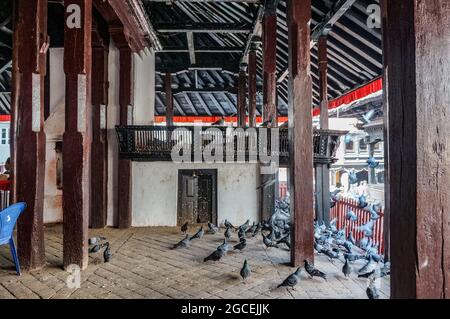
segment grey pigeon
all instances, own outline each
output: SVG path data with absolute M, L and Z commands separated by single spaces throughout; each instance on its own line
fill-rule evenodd
M 173 249 L 180 248 L 187 248 L 189 244 L 190 240 L 189 241 L 189 236 L 190 235 L 186 234 L 185 238 L 173 246 Z
M 225 121 L 225 119 L 223 116 L 218 120 L 216 121 L 211 124 L 213 126 L 220 126 L 224 125 Z
M 106 243 L 106 248 L 103 253 L 104 261 L 105 262 L 109 262 L 111 260 L 112 254 L 109 244 L 110 243 Z
M 253 225 L 247 229 L 246 233 L 248 233 L 253 234 L 257 228 L 258 227 L 256 223 L 257 222 L 253 222 Z
M 215 250 L 215 251 L 205 258 L 204 257 L 204 262 L 211 260 L 216 261 L 220 260 L 225 254 L 225 251 L 221 250 Z
M 361 259 L 364 259 L 365 257 L 361 255 L 346 253 L 344 253 L 344 258 L 350 262 L 354 262 Z
M 231 228 L 227 227 L 225 232 L 224 235 L 227 240 L 230 240 L 231 238 Z
M 95 253 L 99 251 L 101 249 L 101 245 L 99 244 L 97 244 L 95 245 L 89 249 L 89 253 Z
M 228 228 L 236 229 L 236 227 L 231 224 L 227 219 L 225 219 L 224 224 L 225 227 Z
M 333 259 L 338 259 L 339 257 L 339 253 L 329 249 L 325 249 L 321 251 L 323 252 L 323 253 L 328 256 L 331 262 L 333 262 Z
M 208 223 L 208 228 L 207 233 L 212 234 L 216 234 L 218 232 L 219 228 L 213 224 L 209 222 Z
M 239 228 L 238 232 L 238 236 L 239 240 L 245 239 L 245 231 L 243 229 Z
M 184 233 L 187 231 L 188 227 L 188 222 L 184 223 L 181 227 L 181 231 Z
M 345 259 L 345 262 L 342 268 L 342 271 L 346 279 L 348 278 L 352 271 L 352 268 L 350 264 L 349 265 L 349 261 L 346 257 Z
M 263 234 L 262 233 L 263 241 L 264 245 L 268 248 L 271 247 L 279 248 L 277 244 L 275 244 L 268 238 Z
M 97 244 L 101 241 L 106 240 L 106 238 L 101 236 L 97 237 L 92 237 L 88 239 L 88 243 L 89 245 L 93 245 Z
M 349 209 L 346 214 L 346 216 L 347 220 L 354 221 L 358 220 L 357 219 L 357 215 L 352 211 L 354 210 Z
M 201 239 L 203 237 L 204 233 L 203 226 L 201 226 L 201 228 L 196 232 L 198 233 L 194 234 L 191 238 L 190 236 L 190 240 L 197 239 Z
M 238 244 L 234 246 L 234 250 L 237 250 L 242 251 L 246 246 L 246 239 L 244 238 L 242 239 L 241 240 L 239 244 L 238 242 Z
M 289 233 L 287 234 L 277 241 L 277 244 L 285 244 L 290 250 L 291 246 L 291 239 L 290 241 L 291 237 Z
M 301 267 L 298 267 L 296 271 L 287 277 L 282 283 L 277 286 L 277 288 L 284 287 L 289 287 L 294 288 L 298 283 L 300 279 Z
M 379 299 L 379 293 L 377 288 L 373 285 L 374 281 L 372 280 L 371 280 L 369 285 L 367 289 L 366 288 L 366 293 L 369 299 Z
M 243 279 L 244 280 L 250 276 L 251 274 L 251 269 L 249 268 L 247 260 L 245 260 L 242 268 L 240 272 L 240 274 Z
M 225 252 L 227 252 L 229 249 L 229 244 L 228 244 L 226 239 L 224 239 L 223 243 L 217 247 L 217 250 L 221 250 Z
M 320 277 L 324 279 L 325 280 L 327 280 L 326 275 L 326 274 L 322 272 L 317 269 L 310 263 L 305 259 L 304 262 L 305 269 L 308 274 L 311 278 L 316 277 Z
M 375 269 L 374 269 L 371 271 L 366 273 L 360 274 L 358 274 L 358 278 L 368 278 L 373 277 L 377 274 L 375 274 Z
M 245 233 L 248 230 L 250 222 L 250 220 L 247 220 L 244 224 L 240 225 L 238 229 L 240 229 L 238 230 Z
M 366 196 L 363 194 L 358 197 L 358 207 L 361 208 L 365 208 L 368 204 L 366 200 Z
M 374 168 L 378 167 L 380 163 L 378 162 L 380 161 L 376 161 L 374 157 L 370 157 L 367 161 L 367 163 L 369 167 L 370 168 Z
M 253 233 L 252 237 L 254 237 L 259 233 L 260 233 L 262 229 L 262 225 L 260 221 L 256 226 L 256 227 Z
M 380 277 L 384 277 L 388 275 L 390 275 L 390 262 L 388 262 L 383 265 L 383 266 L 380 270 Z
M 370 254 L 368 262 L 360 269 L 359 269 L 358 273 L 366 273 L 371 271 L 375 265 L 374 261 L 373 260 L 371 255 Z

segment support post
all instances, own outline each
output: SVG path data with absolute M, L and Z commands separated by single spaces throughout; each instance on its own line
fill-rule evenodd
M 172 77 L 171 73 L 166 73 L 165 76 L 165 85 L 166 105 L 166 125 L 169 126 L 173 126 L 173 118 L 174 114 L 173 105 L 172 82 Z
M 88 264 L 88 227 L 90 203 L 90 159 L 91 127 L 90 122 L 92 113 L 90 93 L 91 89 L 91 68 L 92 48 L 91 43 L 92 21 L 92 0 L 64 0 L 65 17 L 64 30 L 64 69 L 66 76 L 65 130 L 63 137 L 63 253 L 63 263 L 65 267 L 74 264 L 85 270 Z
M 238 107 L 238 127 L 245 128 L 246 126 L 246 89 L 247 91 L 246 84 L 246 65 L 241 65 L 240 70 L 238 77 L 238 95 L 237 99 Z
M 13 111 L 14 135 L 15 141 L 13 155 L 15 155 L 13 166 L 15 166 L 14 187 L 18 201 L 27 203 L 27 207 L 24 213 L 19 217 L 17 235 L 19 256 L 22 270 L 30 270 L 40 268 L 45 264 L 43 213 L 46 139 L 43 127 L 44 121 L 44 79 L 46 71 L 46 50 L 42 50 L 47 40 L 47 0 L 18 0 L 18 18 L 16 22 L 16 32 L 14 46 L 14 53 L 17 58 L 17 67 L 14 71 L 15 85 L 19 84 L 20 89 L 15 91 L 15 96 L 17 108 Z
M 290 155 L 289 172 L 290 176 L 289 185 L 291 198 L 290 205 L 292 220 L 292 229 L 291 234 L 292 238 L 291 261 L 292 265 L 300 266 L 305 258 L 312 262 L 314 258 L 313 245 L 313 223 L 314 219 L 313 200 L 313 148 L 312 109 L 312 87 L 310 69 L 310 36 L 311 0 L 302 1 L 288 1 L 288 11 L 289 73 L 289 143 Z
M 368 167 L 368 184 L 376 184 L 376 179 L 375 168 L 371 167 Z M 375 153 L 375 142 L 374 144 L 373 142 L 368 144 L 369 158 L 373 158 Z
M 391 237 L 390 245 L 391 269 L 391 298 L 450 298 L 450 173 L 450 115 L 448 111 L 450 71 L 450 43 L 444 40 L 450 38 L 450 7 L 447 0 L 426 1 L 414 0 L 400 1 L 382 0 L 383 10 L 387 15 L 384 32 L 386 42 L 384 56 L 388 74 L 385 89 L 388 97 L 389 193 L 388 211 L 395 212 L 390 215 Z
M 331 200 L 330 195 L 330 189 L 329 164 L 317 164 L 315 167 L 316 204 L 316 219 L 321 222 L 325 222 L 325 225 L 329 225 L 330 219 L 330 204 Z M 318 46 L 319 83 L 320 114 L 320 129 L 329 129 L 328 102 L 327 69 L 328 65 L 327 52 L 327 35 L 323 35 L 319 37 Z
M 268 127 L 277 127 L 277 106 L 276 67 L 276 58 L 277 20 L 276 7 L 269 10 L 266 10 L 263 19 L 263 37 L 262 35 L 263 43 L 263 121 L 270 121 Z
M 92 58 L 92 134 L 91 157 L 91 194 L 90 217 L 90 228 L 105 228 L 107 221 L 107 195 L 108 169 L 107 165 L 108 161 L 107 156 L 107 129 L 106 125 L 108 98 L 108 66 L 109 38 L 103 39 L 98 30 L 94 27 L 92 35 L 93 39 Z
M 248 99 L 249 107 L 248 111 L 249 121 L 249 127 L 256 127 L 256 68 L 257 70 L 256 63 L 257 59 L 255 46 L 253 46 L 249 53 L 248 77 Z

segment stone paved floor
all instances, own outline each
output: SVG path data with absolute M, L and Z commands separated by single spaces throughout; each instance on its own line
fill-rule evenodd
M 323 256 L 316 256 L 315 266 L 328 274 L 329 279 L 325 282 L 321 279 L 309 279 L 304 273 L 294 292 L 275 287 L 294 269 L 286 265 L 289 259 L 289 251 L 282 249 L 272 248 L 265 250 L 260 236 L 249 240 L 247 247 L 242 253 L 230 251 L 221 261 L 203 263 L 203 258 L 215 249 L 222 241 L 222 235 L 207 235 L 202 239 L 194 241 L 189 249 L 171 250 L 172 245 L 184 237 L 177 228 L 135 228 L 127 230 L 107 229 L 90 231 L 90 235 L 103 235 L 109 239 L 114 254 L 110 263 L 103 263 L 102 253 L 91 254 L 89 268 L 81 273 L 81 288 L 68 288 L 66 282 L 68 273 L 62 270 L 62 227 L 58 225 L 46 227 L 45 233 L 47 265 L 44 269 L 19 276 L 15 275 L 8 246 L 0 246 L 0 298 L 245 298 L 365 298 L 366 281 L 353 274 L 350 280 L 345 280 L 341 272 L 342 263 L 336 260 L 333 265 Z M 244 259 L 248 259 L 253 275 L 244 283 L 238 275 Z M 381 282 L 381 298 L 389 298 L 389 281 L 385 277 Z M 196 229 L 191 229 L 190 234 L 194 233 Z M 233 234 L 236 241 L 237 235 Z

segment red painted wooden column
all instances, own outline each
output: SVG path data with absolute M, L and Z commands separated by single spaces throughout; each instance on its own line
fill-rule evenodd
M 313 223 L 314 219 L 313 202 L 313 157 L 312 102 L 312 86 L 310 70 L 310 36 L 311 0 L 302 1 L 288 1 L 289 57 L 289 144 L 290 151 L 289 178 L 291 213 L 293 221 L 291 261 L 294 266 L 302 265 L 304 258 L 313 261 L 314 257 L 313 246 Z
M 45 47 L 45 42 L 47 38 L 47 0 L 18 0 L 18 6 L 17 35 L 14 49 L 17 53 L 19 74 L 15 74 L 20 78 L 20 88 L 18 105 L 17 113 L 13 112 L 14 120 L 18 127 L 15 136 L 15 155 L 16 175 L 14 179 L 17 195 L 17 201 L 24 201 L 27 205 L 26 211 L 19 218 L 17 231 L 18 251 L 22 269 L 27 270 L 39 268 L 45 265 L 43 214 L 46 139 L 43 127 L 44 120 L 43 116 L 44 106 L 44 79 L 46 71 L 46 51 L 40 49 Z
M 328 72 L 327 43 L 327 36 L 323 35 L 319 37 L 318 44 L 318 53 L 319 75 L 319 88 L 320 110 L 320 129 L 329 129 L 328 98 L 328 87 L 327 76 Z
M 173 124 L 173 119 L 174 113 L 173 108 L 173 104 L 172 83 L 172 77 L 171 73 L 166 73 L 165 76 L 165 86 L 166 106 L 166 125 L 168 126 L 172 126 Z
M 277 126 L 277 90 L 276 83 L 277 85 L 276 70 L 276 51 L 277 29 L 277 21 L 276 8 L 274 8 L 266 11 L 263 20 L 263 76 L 263 121 L 267 121 L 270 120 L 268 127 L 272 127 Z
M 450 7 L 447 0 L 424 1 L 416 0 L 397 1 L 385 0 L 382 3 L 387 13 L 387 18 L 384 38 L 387 42 L 384 55 L 388 70 L 386 87 L 388 100 L 389 192 L 390 226 L 392 230 L 390 234 L 391 280 L 391 298 L 450 298 L 450 114 L 449 110 L 450 92 L 450 44 L 447 40 L 450 36 Z
M 106 226 L 107 214 L 107 183 L 108 179 L 107 156 L 107 133 L 106 124 L 108 97 L 108 64 L 109 38 L 104 39 L 100 33 L 99 29 L 94 27 L 92 34 L 92 95 L 92 134 L 91 157 L 91 194 L 90 217 L 90 227 L 95 228 L 102 228 Z
M 74 263 L 85 270 L 88 263 L 88 228 L 90 201 L 90 154 L 91 132 L 90 121 L 92 112 L 90 95 L 91 87 L 91 62 L 92 52 L 91 41 L 92 19 L 92 0 L 64 0 L 65 17 L 64 38 L 64 69 L 66 77 L 65 131 L 63 135 L 63 251 L 63 262 L 65 267 Z
M 246 65 L 241 65 L 240 70 L 238 77 L 238 95 L 237 99 L 238 113 L 238 127 L 246 128 L 246 95 L 247 91 L 246 80 Z
M 257 70 L 256 63 L 257 59 L 255 46 L 252 43 L 252 47 L 249 53 L 248 70 L 248 102 L 249 104 L 248 109 L 249 123 L 249 127 L 256 127 L 256 78 L 257 80 L 256 73 L 256 68 Z
M 120 108 L 120 125 L 128 125 L 132 124 L 132 116 L 131 112 L 132 108 L 132 52 L 125 36 L 124 30 L 122 27 L 116 28 L 109 28 L 114 41 L 120 52 L 119 100 Z M 119 169 L 118 176 L 118 227 L 122 229 L 131 227 L 132 223 L 132 183 L 131 160 L 119 158 L 118 169 Z

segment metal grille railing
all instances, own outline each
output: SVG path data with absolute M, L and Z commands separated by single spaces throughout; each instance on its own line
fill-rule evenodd
M 8 191 L 0 190 L 0 210 L 2 210 L 8 207 L 9 205 L 9 203 L 10 191 Z

